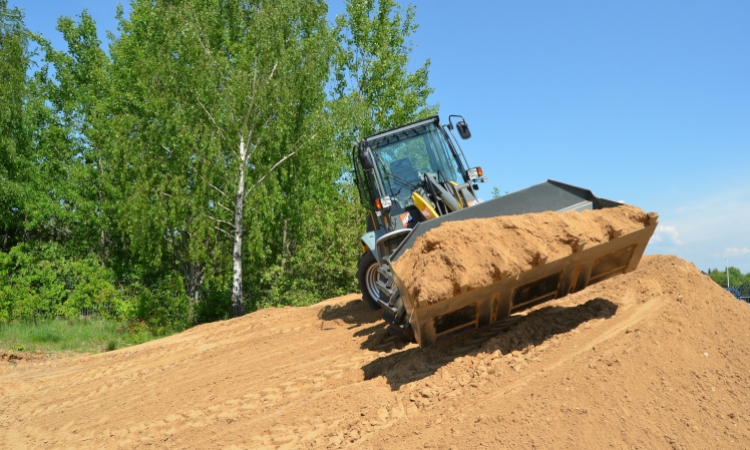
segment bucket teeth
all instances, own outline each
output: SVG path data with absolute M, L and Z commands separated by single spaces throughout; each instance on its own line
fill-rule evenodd
M 548 257 L 549 256 L 540 252 L 537 252 L 534 256 L 532 260 L 532 262 L 533 266 L 538 267 L 542 266 L 543 265 L 547 262 Z
M 574 253 L 578 253 L 578 252 L 582 251 L 587 243 L 587 240 L 576 240 L 571 243 L 571 246 Z

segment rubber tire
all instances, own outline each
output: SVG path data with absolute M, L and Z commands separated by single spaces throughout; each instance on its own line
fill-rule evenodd
M 361 257 L 358 263 L 357 280 L 358 278 L 358 286 L 362 295 L 362 299 L 371 309 L 376 310 L 382 309 L 376 298 L 373 298 L 367 286 L 367 280 L 368 270 L 375 270 L 370 268 L 374 265 L 376 269 L 378 265 L 373 253 L 367 250 Z M 378 294 L 379 294 L 377 287 L 372 286 L 373 290 Z

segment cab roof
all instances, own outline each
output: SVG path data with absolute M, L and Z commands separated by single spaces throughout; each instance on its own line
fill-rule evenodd
M 439 115 L 434 115 L 434 116 L 416 121 L 411 123 L 371 135 L 363 139 L 363 142 L 367 144 L 370 147 L 377 147 L 376 143 L 380 143 L 385 140 L 398 140 L 405 137 L 411 137 L 418 129 L 426 126 L 427 125 L 434 124 L 439 127 Z

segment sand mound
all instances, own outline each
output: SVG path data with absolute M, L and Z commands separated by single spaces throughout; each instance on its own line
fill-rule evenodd
M 578 243 L 584 242 L 587 248 L 608 241 L 610 231 L 619 230 L 626 234 L 643 228 L 648 220 L 647 214 L 637 207 L 624 205 L 619 207 L 581 212 L 572 211 L 565 213 L 548 212 L 451 222 L 447 222 L 419 237 L 412 248 L 403 254 L 393 265 L 394 272 L 399 276 L 413 299 L 423 302 L 438 302 L 452 297 L 463 290 L 480 288 L 498 280 L 515 276 L 534 267 L 535 262 L 541 257 L 550 262 L 570 255 Z
M 644 448 L 750 448 L 747 406 L 750 402 L 750 306 L 733 298 L 690 264 L 675 257 L 645 257 L 638 269 L 530 311 L 507 330 L 500 324 L 439 340 L 434 347 L 401 346 L 385 332 L 383 322 L 354 295 L 311 307 L 264 310 L 239 319 L 197 327 L 177 336 L 105 354 L 0 366 L 0 446 L 10 448 L 206 448 L 210 449 L 405 448 L 461 449 L 470 448 Z

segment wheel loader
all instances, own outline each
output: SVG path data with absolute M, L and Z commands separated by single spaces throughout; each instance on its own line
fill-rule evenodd
M 469 165 L 454 129 L 463 140 L 472 136 L 463 116 L 449 116 L 447 124 L 441 124 L 438 115 L 366 137 L 355 146 L 352 153 L 355 180 L 362 205 L 369 211 L 366 216 L 367 232 L 360 238 L 362 254 L 358 264 L 357 277 L 363 300 L 373 309 L 380 309 L 390 332 L 405 340 L 416 341 L 422 348 L 431 345 L 440 336 L 493 323 L 524 309 L 583 289 L 589 285 L 636 268 L 656 227 L 658 216 L 651 212 L 644 228 L 624 235 L 613 235 L 609 241 L 589 248 L 576 249 L 570 256 L 536 266 L 520 275 L 456 295 L 448 300 L 430 304 L 413 300 L 401 281 L 405 274 L 396 273 L 391 265 L 414 245 L 417 238 L 446 222 L 548 211 L 566 212 L 615 207 L 622 203 L 596 197 L 588 190 L 551 180 L 489 201 L 481 201 L 476 192 L 486 179 L 481 167 Z

